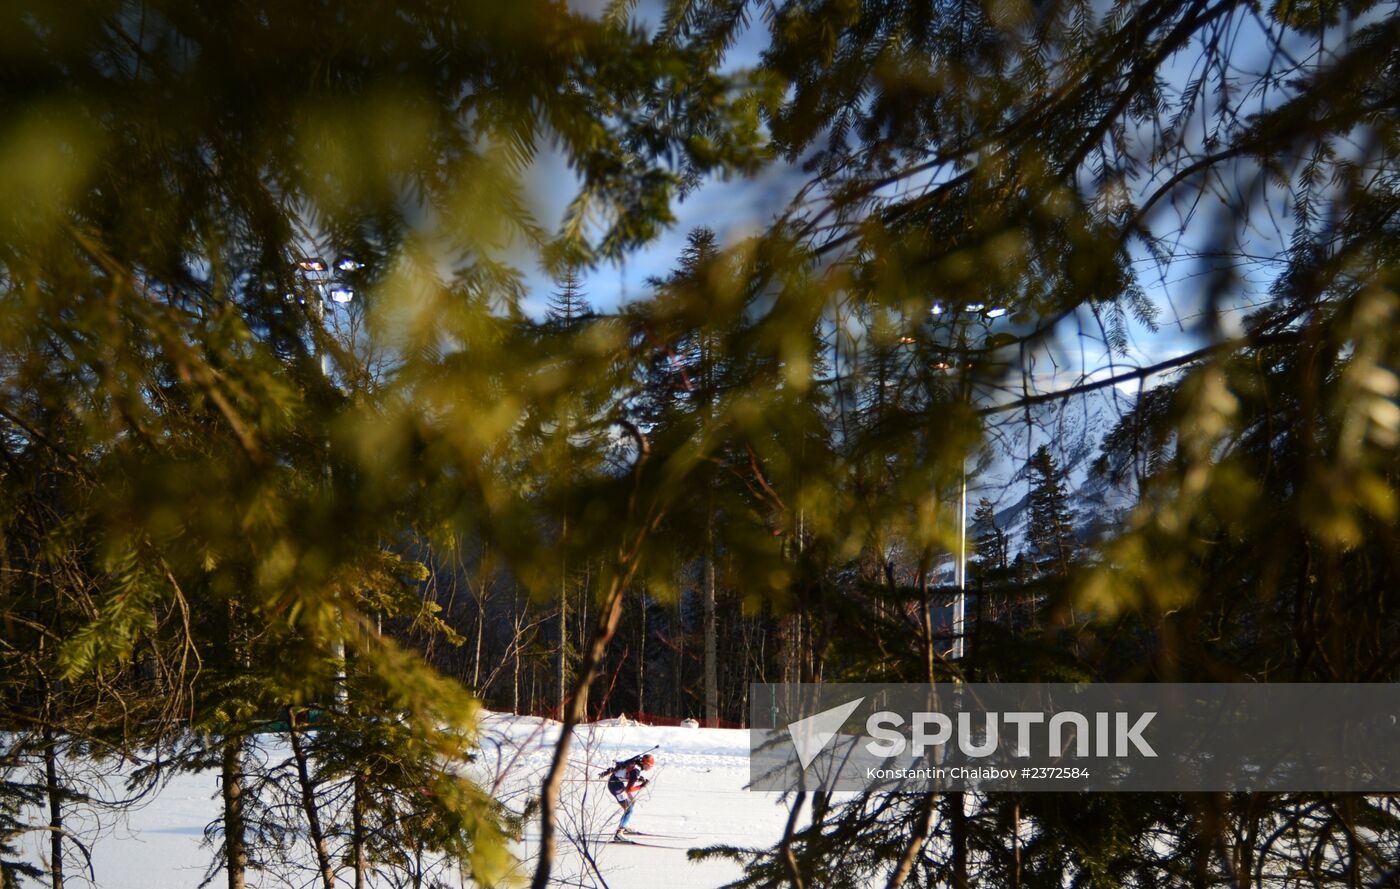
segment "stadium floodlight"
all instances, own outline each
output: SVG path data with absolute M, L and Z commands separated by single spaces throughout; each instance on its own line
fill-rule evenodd
M 968 521 L 967 508 L 968 480 L 965 460 L 962 468 L 959 504 L 959 539 L 955 569 L 957 593 L 954 598 L 953 611 L 953 646 L 950 659 L 959 660 L 964 656 L 966 648 L 967 549 Z M 1000 306 L 989 307 L 984 303 L 970 303 L 963 306 L 967 312 L 979 314 L 986 319 L 996 319 L 1008 314 L 1009 308 Z M 945 359 L 933 363 L 931 368 L 941 371 L 949 371 L 955 367 L 954 362 Z M 973 365 L 966 355 L 966 343 L 962 347 L 964 355 L 955 365 L 970 371 Z M 940 303 L 933 303 L 931 314 L 942 315 L 946 308 Z
M 354 292 L 351 288 L 344 286 L 338 286 L 329 290 L 329 295 L 332 301 L 336 303 L 343 304 L 351 302 L 354 298 Z
M 328 267 L 324 260 L 318 257 L 303 257 L 297 261 L 298 267 L 304 271 L 309 272 L 323 272 L 327 271 Z

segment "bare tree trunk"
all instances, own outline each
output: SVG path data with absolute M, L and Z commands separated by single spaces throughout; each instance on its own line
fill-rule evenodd
M 939 795 L 931 792 L 925 795 L 920 813 L 913 832 L 900 860 L 887 883 L 886 889 L 899 889 L 906 882 L 926 843 Z M 926 678 L 930 686 L 934 685 L 934 673 L 935 657 L 929 594 L 927 582 L 927 560 L 921 560 L 919 564 L 919 585 L 921 597 L 921 615 Z M 889 571 L 888 580 L 893 588 L 895 579 L 893 573 Z
M 788 872 L 789 879 L 794 889 L 806 889 L 806 885 L 801 873 L 799 865 L 792 848 L 792 842 L 795 835 L 798 818 L 807 796 L 806 790 L 802 790 L 797 793 L 785 825 L 784 833 L 779 845 L 779 854 Z
M 949 794 L 950 810 L 950 828 L 952 844 L 953 868 L 952 889 L 969 889 L 968 874 L 968 847 L 967 820 L 965 810 L 965 795 L 961 792 Z
M 484 693 L 480 680 L 483 643 L 485 631 L 485 618 L 490 580 L 487 569 L 489 552 L 489 544 L 483 541 L 478 566 L 478 584 L 477 607 L 476 636 L 474 648 L 472 689 L 475 693 Z
M 802 618 L 804 596 L 799 596 L 798 606 L 794 613 L 788 617 L 787 639 L 788 643 L 785 664 L 786 674 L 783 681 L 791 683 L 800 683 L 804 680 L 802 668 L 803 657 Z M 797 546 L 799 562 L 805 562 L 805 510 L 799 511 Z M 799 578 L 804 575 L 799 571 Z
M 245 841 L 245 828 L 243 810 L 243 755 L 241 738 L 228 738 L 223 741 L 222 762 L 222 790 L 224 813 L 224 840 L 228 889 L 246 889 L 247 851 Z
M 623 559 L 624 570 L 613 578 L 606 603 L 601 612 L 590 643 L 579 666 L 573 691 L 564 710 L 560 734 L 544 784 L 541 797 L 541 831 L 539 861 L 531 885 L 533 889 L 545 889 L 549 886 L 553 862 L 557 847 L 556 818 L 560 792 L 569 756 L 574 728 L 583 721 L 587 708 L 588 691 L 606 652 L 607 645 L 614 635 L 622 613 L 623 594 L 636 565 L 634 560 Z
M 640 604 L 640 635 L 637 664 L 637 686 L 638 714 L 644 713 L 646 709 L 646 667 L 647 645 L 647 614 L 648 610 L 645 589 L 644 584 Z
M 352 854 L 354 873 L 354 889 L 365 889 L 367 864 L 365 853 L 365 842 L 366 836 L 364 823 L 366 790 L 363 777 L 357 773 L 353 780 L 352 821 Z
M 796 611 L 789 615 L 783 615 L 777 631 L 783 636 L 783 682 L 787 683 L 802 682 L 802 623 Z
M 1342 799 L 1340 815 L 1347 842 L 1347 853 L 1346 876 L 1348 889 L 1360 889 L 1361 883 L 1362 858 L 1361 841 L 1357 834 L 1356 797 L 1349 796 Z M 1223 798 L 1221 804 L 1222 809 L 1224 805 Z
M 48 799 L 49 815 L 51 867 L 51 889 L 64 889 L 62 796 L 58 778 L 57 761 L 57 750 L 52 723 L 46 718 L 43 732 L 44 740 L 43 752 L 45 768 L 46 790 Z
M 1011 889 L 1021 889 L 1022 879 L 1022 865 L 1020 832 L 1021 826 L 1021 809 L 1020 800 L 1016 799 L 1013 806 L 1013 835 L 1012 840 L 1013 860 Z
M 478 598 L 478 604 L 474 646 L 472 676 L 472 692 L 481 694 L 485 690 L 481 689 L 480 680 L 485 619 L 486 600 L 484 588 Z
M 303 809 L 307 818 L 308 830 L 316 856 L 322 882 L 324 889 L 335 889 L 335 875 L 329 850 L 320 820 L 315 787 L 312 781 L 307 757 L 301 738 L 301 732 L 296 720 L 296 709 L 289 706 L 286 710 L 288 720 L 290 744 L 294 757 Z
M 713 498 L 711 500 L 707 515 L 707 547 L 705 571 L 703 612 L 704 616 L 704 711 L 705 725 L 713 727 L 718 727 L 717 638 L 714 516 Z
M 919 582 L 921 605 L 921 611 L 920 615 L 923 634 L 923 653 L 925 662 L 926 680 L 931 686 L 935 681 L 935 666 L 936 658 L 930 598 L 930 592 L 928 588 L 927 570 L 921 562 Z
M 558 645 L 556 669 L 557 673 L 557 702 L 558 710 L 562 717 L 568 693 L 568 595 L 567 560 L 561 557 L 558 617 Z M 568 532 L 568 523 L 566 517 L 561 527 L 561 552 Z
M 413 871 L 411 875 L 411 889 L 422 889 L 424 876 L 424 843 L 421 836 L 415 836 L 414 842 Z
M 574 597 L 574 610 L 573 621 L 575 629 L 575 643 L 573 650 L 577 657 L 577 652 L 582 651 L 588 641 L 587 637 L 593 616 L 590 609 L 592 582 L 591 562 L 585 561 L 583 568 L 583 576 L 581 586 L 577 588 L 580 595 Z
M 61 682 L 51 684 L 46 675 L 41 673 L 39 683 L 43 697 L 42 720 L 43 753 L 45 772 L 46 792 L 49 811 L 51 874 L 51 889 L 63 889 L 65 880 L 64 871 L 64 860 L 62 794 L 59 781 L 57 761 L 57 747 L 54 726 L 58 719 L 55 685 L 61 687 Z M 39 648 L 41 655 L 44 649 L 44 639 L 40 637 Z M 55 628 L 61 635 L 62 629 L 61 623 L 56 623 Z
M 521 713 L 520 700 L 521 670 L 520 656 L 521 648 L 520 642 L 521 630 L 523 622 L 522 616 L 523 612 L 519 602 L 519 594 L 517 589 L 512 606 L 512 626 L 514 638 L 512 641 L 513 653 L 512 686 L 512 711 L 517 714 Z
M 684 694 L 686 665 L 686 641 L 684 605 L 685 596 L 683 594 L 677 601 L 673 610 L 672 637 L 674 643 L 672 659 L 673 663 L 671 690 L 671 694 L 675 715 L 693 716 L 694 712 Z
M 931 793 L 925 795 L 920 813 L 909 841 L 899 862 L 886 885 L 886 889 L 900 889 L 907 880 L 926 843 L 939 794 Z

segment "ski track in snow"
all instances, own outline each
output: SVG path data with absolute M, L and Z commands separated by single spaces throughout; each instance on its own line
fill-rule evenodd
M 746 730 L 651 727 L 608 721 L 577 727 L 561 801 L 555 883 L 562 886 L 620 889 L 710 889 L 739 876 L 740 865 L 727 861 L 690 862 L 686 849 L 717 845 L 769 847 L 780 839 L 788 810 L 778 794 L 747 791 L 749 738 Z M 220 812 L 217 772 L 176 775 L 151 801 L 103 828 L 91 849 L 97 885 L 106 889 L 193 889 L 202 881 L 214 851 L 203 844 L 205 828 Z M 538 792 L 561 727 L 556 722 L 489 712 L 481 719 L 480 756 L 465 769 L 515 812 Z M 609 843 L 621 810 L 596 775 L 603 767 L 658 744 L 651 784 L 641 791 L 631 826 L 638 831 L 684 835 L 695 839 L 643 838 L 650 846 Z M 526 824 L 523 842 L 513 845 L 522 878 L 532 874 L 539 847 L 538 818 Z M 33 833 L 26 837 L 30 861 L 46 861 L 47 839 Z M 249 887 L 287 887 L 285 880 L 249 872 Z M 87 885 L 87 880 L 70 865 L 68 873 L 72 885 Z M 210 886 L 222 885 L 226 877 L 219 871 Z M 280 742 L 270 737 L 265 747 L 280 748 Z

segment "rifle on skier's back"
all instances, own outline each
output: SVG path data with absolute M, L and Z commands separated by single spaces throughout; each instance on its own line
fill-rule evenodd
M 640 763 L 650 752 L 659 748 L 659 744 L 654 746 L 627 759 L 615 761 L 611 767 L 606 768 L 599 772 L 597 777 L 601 778 L 605 778 L 619 771 Z

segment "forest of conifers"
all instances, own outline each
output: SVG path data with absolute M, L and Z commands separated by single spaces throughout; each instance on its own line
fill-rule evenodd
M 281 829 L 349 837 L 346 859 L 317 862 L 323 886 L 395 865 L 405 847 L 448 857 L 486 886 L 506 870 L 516 818 L 445 763 L 468 758 L 480 706 L 579 722 L 619 714 L 742 724 L 750 681 L 1395 681 L 1400 678 L 1399 378 L 1400 20 L 1395 4 L 1360 0 L 665 0 L 337 3 L 326 0 L 12 0 L 0 8 L 0 886 L 70 883 L 84 851 L 66 818 L 94 806 L 88 774 L 117 759 L 135 767 L 134 794 L 183 769 L 221 774 L 214 866 L 238 889 Z M 810 803 L 813 823 L 748 861 L 744 886 L 1400 886 L 1400 809 L 1393 798 L 1337 794 L 935 795 Z M 285 733 L 301 769 L 278 777 L 308 823 L 274 824 L 245 755 L 256 733 Z M 534 810 L 546 837 L 534 886 L 547 886 L 562 747 Z M 954 659 L 950 603 L 967 528 L 967 648 Z M 733 215 L 678 229 L 688 200 L 729 188 Z M 641 287 L 614 284 L 666 239 L 682 244 Z M 46 869 L 21 851 L 36 831 L 51 851 Z M 1036 839 L 1011 847 L 1012 818 Z

